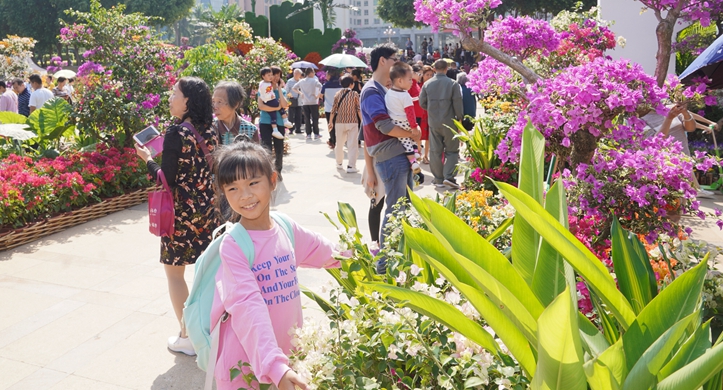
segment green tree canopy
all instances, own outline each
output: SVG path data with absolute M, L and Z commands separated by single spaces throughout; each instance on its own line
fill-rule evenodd
M 377 13 L 381 19 L 392 24 L 396 27 L 405 28 L 423 27 L 424 24 L 415 21 L 415 17 L 414 0 L 379 0 L 377 9 Z

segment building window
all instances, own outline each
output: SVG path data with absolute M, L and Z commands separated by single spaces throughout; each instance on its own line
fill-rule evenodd
M 374 24 L 380 24 L 380 20 L 376 18 L 374 20 Z
M 368 4 L 369 6 L 368 1 L 364 1 L 364 6 L 368 6 Z
M 357 19 L 356 22 L 357 25 L 361 25 L 361 20 L 359 19 Z
M 361 6 L 361 1 L 357 1 L 356 4 L 356 6 Z
M 364 25 L 368 25 L 369 23 L 369 19 L 364 19 Z
M 367 16 L 369 15 L 369 11 L 368 10 L 364 10 L 364 15 Z
M 377 5 L 378 4 L 378 0 L 373 0 L 373 5 Z

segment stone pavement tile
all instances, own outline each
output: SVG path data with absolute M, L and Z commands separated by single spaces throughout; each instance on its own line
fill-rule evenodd
M 151 315 L 137 312 L 129 315 L 56 359 L 48 364 L 46 368 L 68 373 L 73 373 L 85 366 L 90 364 L 100 355 L 104 353 L 132 335 L 145 326 L 153 321 L 158 317 Z
M 81 289 L 46 282 L 42 282 L 9 276 L 4 276 L 0 273 L 0 288 L 8 288 L 23 291 L 47 295 L 60 298 L 68 298 L 68 297 L 78 293 Z
M 127 387 L 122 387 L 111 384 L 93 380 L 73 375 L 69 375 L 48 390 L 113 390 L 127 390 Z
M 168 293 L 167 281 L 165 278 L 161 278 L 148 276 L 139 276 L 116 288 L 110 291 L 113 293 L 132 297 L 136 297 L 150 299 L 156 299 L 161 296 Z
M 0 275 L 12 275 L 12 274 L 34 266 L 41 263 L 43 260 L 36 259 L 31 256 L 18 253 L 9 252 L 0 257 Z
M 62 381 L 68 374 L 44 368 L 41 368 L 32 373 L 13 385 L 8 387 L 8 390 L 30 390 L 47 389 Z
M 201 389 L 205 374 L 195 365 L 195 358 L 170 352 L 166 348 L 166 340 L 178 327 L 175 318 L 159 317 L 98 357 L 90 364 L 76 371 L 76 375 L 134 389 Z
M 10 359 L 0 358 L 0 390 L 4 390 L 33 373 L 37 371 L 40 367 Z
M 70 297 L 72 300 L 123 309 L 137 311 L 144 306 L 150 303 L 151 301 L 145 298 L 131 297 L 123 295 L 93 290 L 87 289 L 89 290 L 83 290 L 77 294 Z
M 68 300 L 63 300 L 48 308 L 26 318 L 4 329 L 0 334 L 0 352 L 2 348 L 15 342 L 21 339 L 35 331 L 63 317 L 86 304 L 80 302 Z M 16 358 L 11 355 L 10 358 Z
M 0 317 L 0 332 L 9 327 L 56 304 L 62 299 L 14 289 L 0 288 L 0 313 L 3 313 Z
M 96 336 L 101 332 L 129 315 L 132 311 L 91 304 L 84 305 L 62 317 L 7 345 L 0 349 L 0 356 L 39 365 L 44 366 L 61 356 L 67 353 L 75 347 Z
M 138 311 L 142 313 L 151 314 L 157 316 L 170 316 L 171 318 L 175 318 L 175 313 L 173 310 L 170 299 L 169 294 L 165 294 L 161 296 L 138 309 Z
M 88 288 L 112 277 L 121 272 L 116 270 L 109 270 L 100 268 L 79 266 L 71 263 L 64 263 L 44 262 L 33 267 L 14 273 L 13 276 L 28 280 L 50 283 L 72 287 L 83 288 Z

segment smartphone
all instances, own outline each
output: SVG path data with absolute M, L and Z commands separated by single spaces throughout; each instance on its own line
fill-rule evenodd
M 151 156 L 154 158 L 162 152 L 163 148 L 163 136 L 161 136 L 158 130 L 154 126 L 150 126 L 133 136 L 134 141 L 139 145 L 147 147 L 151 153 Z
M 154 126 L 148 126 L 148 127 L 133 136 L 133 137 L 137 144 L 141 145 L 145 145 L 161 134 Z

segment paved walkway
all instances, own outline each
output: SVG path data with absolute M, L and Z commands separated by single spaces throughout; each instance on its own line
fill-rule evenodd
M 170 304 L 163 267 L 158 262 L 159 240 L 147 232 L 147 205 L 139 205 L 51 236 L 11 251 L 0 253 L 0 389 L 94 389 L 202 389 L 203 373 L 197 368 L 193 358 L 169 352 L 165 347 L 166 339 L 177 330 L 177 323 Z M 323 141 L 307 141 L 301 136 L 293 136 L 291 155 L 285 157 L 284 180 L 276 195 L 276 208 L 302 224 L 336 241 L 334 229 L 320 212 L 336 215 L 336 201 L 348 202 L 355 207 L 362 232 L 367 235 L 366 213 L 369 202 L 359 184 L 361 174 L 348 174 L 336 170 L 332 152 Z M 299 270 L 300 282 L 316 291 L 330 278 L 323 270 Z M 711 221 L 694 223 L 700 236 L 723 246 L 723 236 Z M 305 299 L 306 315 L 323 316 L 314 304 Z M 423 196 L 436 194 L 432 185 L 425 185 L 417 192 Z M 192 281 L 192 268 L 186 278 Z M 365 167 L 362 159 L 357 167 Z

